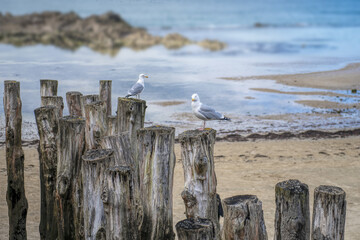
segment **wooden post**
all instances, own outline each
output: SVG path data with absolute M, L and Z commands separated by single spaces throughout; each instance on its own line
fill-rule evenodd
M 83 230 L 83 194 L 81 168 L 81 156 L 83 155 L 85 148 L 85 121 L 83 118 L 74 116 L 66 116 L 59 119 L 59 138 L 57 144 L 58 152 L 57 175 L 56 189 L 58 225 L 58 239 L 83 239 L 84 235 Z
M 130 144 L 129 134 L 125 133 L 120 133 L 119 135 L 113 136 L 106 136 L 101 139 L 100 146 L 103 149 L 113 149 L 115 161 L 115 165 L 120 166 L 129 166 L 131 170 L 131 175 L 133 191 L 133 200 L 135 203 L 134 209 L 138 214 L 136 215 L 141 215 L 142 210 L 140 198 L 139 174 L 139 168 L 138 161 L 136 161 L 132 153 L 132 147 Z
M 124 98 L 118 97 L 117 121 L 118 133 L 124 132 L 128 132 L 129 134 L 132 146 L 136 146 L 137 130 L 144 127 L 144 123 L 146 104 L 144 100 L 129 98 Z
M 93 94 L 95 95 L 85 95 L 80 97 L 81 99 L 81 107 L 82 115 L 85 119 L 85 105 L 99 101 L 99 95 Z
M 181 144 L 181 153 L 184 172 L 185 184 L 185 188 L 181 195 L 185 204 L 185 213 L 187 218 L 204 218 L 209 219 L 213 222 L 215 229 L 217 238 L 219 238 L 220 233 L 219 231 L 220 227 L 218 219 L 219 214 L 216 193 L 216 187 L 217 183 L 215 171 L 213 152 L 216 135 L 216 131 L 213 129 L 208 129 L 201 131 L 195 130 L 186 131 L 178 136 Z
M 58 109 L 54 106 L 45 106 L 36 109 L 34 111 L 40 139 L 38 148 L 40 164 L 40 174 L 41 196 L 41 214 L 39 230 L 41 239 L 57 239 L 57 224 L 54 207 L 55 203 L 56 176 L 57 168 L 57 149 L 58 127 Z
M 69 115 L 72 116 L 77 116 L 81 117 L 82 116 L 81 105 L 81 98 L 82 94 L 79 92 L 74 91 L 70 92 L 67 92 L 66 95 L 66 99 L 69 112 Z
M 100 80 L 99 94 L 100 98 L 101 101 L 105 101 L 105 102 L 107 106 L 107 115 L 111 115 L 112 113 L 111 99 L 111 95 L 112 81 L 110 80 Z
M 106 222 L 103 203 L 101 196 L 103 193 L 102 187 L 104 183 L 105 177 L 105 172 L 107 168 L 114 165 L 115 161 L 114 162 L 113 150 L 109 149 L 93 149 L 88 151 L 82 156 L 83 162 L 82 160 L 83 194 L 84 224 L 84 229 L 85 239 L 95 239 L 98 232 L 105 228 Z
M 175 129 L 171 127 L 155 126 L 138 130 L 138 153 L 140 184 L 140 195 L 143 202 L 143 220 L 141 224 L 141 239 L 174 239 L 173 225 L 172 200 L 173 181 L 175 162 L 174 146 L 175 134 Z
M 105 174 L 105 181 L 103 185 L 103 193 L 102 197 L 106 219 L 106 239 L 140 239 L 138 235 L 138 224 L 135 211 L 135 206 L 133 196 L 134 195 L 133 191 L 132 178 L 131 174 L 132 172 L 131 168 L 125 165 L 108 168 Z
M 178 240 L 212 240 L 216 239 L 214 226 L 211 220 L 208 219 L 198 218 L 195 220 L 191 218 L 190 219 L 186 219 L 178 222 L 175 227 L 176 227 L 177 234 Z
M 15 81 L 4 81 L 4 107 L 6 127 L 5 129 L 6 139 L 6 154 L 7 174 L 8 178 L 6 198 L 8 206 L 9 226 L 9 239 L 27 239 L 26 226 L 26 222 L 28 206 L 28 202 L 25 195 L 24 180 L 24 153 L 22 149 L 21 129 L 22 125 L 22 114 L 21 112 L 22 104 L 20 96 L 20 83 Z
M 117 116 L 109 115 L 107 117 L 108 126 L 107 127 L 107 134 L 105 135 L 109 136 L 113 136 L 117 135 Z
M 274 240 L 281 240 L 285 239 L 292 240 L 306 240 L 310 239 L 310 225 L 309 202 L 309 193 L 307 185 L 297 180 L 288 180 L 276 184 L 275 190 L 276 206 L 275 225 L 275 229 Z
M 86 146 L 87 149 L 94 149 L 99 148 L 100 141 L 102 137 L 106 135 L 107 129 L 106 103 L 103 101 L 99 101 L 85 105 L 85 110 L 86 128 L 85 132 Z
M 133 195 L 133 200 L 134 204 L 133 208 L 137 216 L 142 216 L 142 208 L 140 198 L 139 174 L 138 161 L 135 161 L 132 152 L 132 148 L 130 144 L 129 135 L 126 133 L 120 133 L 119 135 L 113 136 L 106 136 L 101 139 L 100 145 L 102 149 L 113 149 L 114 153 L 115 165 L 120 166 L 126 166 L 130 167 L 131 171 L 131 177 L 132 183 L 131 183 Z
M 40 93 L 41 97 L 46 96 L 57 96 L 58 85 L 58 81 L 57 80 L 41 79 L 40 82 Z
M 118 165 L 127 165 L 131 167 L 133 171 L 135 167 L 135 162 L 133 157 L 131 153 L 131 147 L 129 138 L 128 134 L 124 133 L 114 136 L 106 136 L 101 139 L 100 143 L 100 147 L 103 149 L 113 149 L 115 158 L 115 164 Z
M 56 107 L 58 111 L 58 118 L 62 117 L 63 115 L 63 111 L 64 107 L 63 98 L 60 96 L 45 96 L 41 97 L 41 106 L 49 106 L 51 105 Z
M 313 217 L 312 226 L 312 240 L 318 240 L 333 239 L 342 240 L 344 239 L 345 229 L 346 205 L 346 201 L 345 199 L 346 195 L 342 188 L 331 186 L 325 186 L 323 185 L 315 188 L 314 193 Z
M 222 233 L 222 239 L 226 240 L 239 239 L 249 239 L 266 240 L 268 239 L 264 220 L 263 216 L 262 203 L 256 196 L 252 195 L 239 195 L 224 199 L 222 203 L 224 211 L 224 221 Z

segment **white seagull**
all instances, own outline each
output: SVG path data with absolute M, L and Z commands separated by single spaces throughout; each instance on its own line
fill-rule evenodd
M 204 128 L 202 129 L 206 129 L 205 128 L 206 121 L 211 120 L 226 120 L 231 121 L 231 119 L 226 117 L 222 114 L 216 111 L 212 108 L 200 102 L 200 98 L 199 97 L 196 93 L 192 95 L 192 110 L 195 116 L 204 121 Z
M 144 78 L 148 78 L 148 76 L 144 74 L 140 74 L 139 77 L 138 81 L 128 90 L 128 94 L 125 97 L 127 98 L 131 96 L 137 96 L 138 100 L 140 98 L 140 94 L 144 89 L 145 87 L 144 82 Z

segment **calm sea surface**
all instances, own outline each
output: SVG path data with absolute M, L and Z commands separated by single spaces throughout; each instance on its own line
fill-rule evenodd
M 182 128 L 197 127 L 201 124 L 188 119 L 188 115 L 191 111 L 190 98 L 193 93 L 197 92 L 203 102 L 232 117 L 235 121 L 223 124 L 213 123 L 214 128 L 231 130 L 248 129 L 258 125 L 258 129 L 271 129 L 273 123 L 267 125 L 262 121 L 254 120 L 257 116 L 282 114 L 311 113 L 316 112 L 323 113 L 327 111 L 303 106 L 293 101 L 300 100 L 320 100 L 339 101 L 339 98 L 314 96 L 288 95 L 256 92 L 250 89 L 255 87 L 270 88 L 286 91 L 310 91 L 314 89 L 283 86 L 269 80 L 240 82 L 221 80 L 220 77 L 248 76 L 270 74 L 298 73 L 341 68 L 348 63 L 360 61 L 360 1 L 355 0 L 299 1 L 277 0 L 263 1 L 211 1 L 146 1 L 92 0 L 84 2 L 79 0 L 50 2 L 43 0 L 28 1 L 22 0 L 0 0 L 0 10 L 2 14 L 9 12 L 15 15 L 52 10 L 64 12 L 73 11 L 84 17 L 94 14 L 101 14 L 110 10 L 120 14 L 126 21 L 135 26 L 146 27 L 153 35 L 164 35 L 174 32 L 178 32 L 193 40 L 216 39 L 227 43 L 228 47 L 220 52 L 211 52 L 196 46 L 189 46 L 176 50 L 168 50 L 161 46 L 155 46 L 143 51 L 135 51 L 124 48 L 115 56 L 104 55 L 85 47 L 72 51 L 41 45 L 22 47 L 0 44 L 0 80 L 14 79 L 20 81 L 24 120 L 34 123 L 33 110 L 40 105 L 39 86 L 39 79 L 46 78 L 59 80 L 59 95 L 64 97 L 67 91 L 76 90 L 86 94 L 97 93 L 99 79 L 113 79 L 113 109 L 116 109 L 116 98 L 124 95 L 140 73 L 147 73 L 150 77 L 146 83 L 146 88 L 142 96 L 148 103 L 146 121 L 166 124 Z M 359 112 L 348 112 L 341 121 L 337 119 L 319 123 L 318 128 L 322 125 L 334 125 L 339 128 L 360 126 Z M 164 107 L 152 103 L 171 100 L 184 101 L 184 104 Z M 305 123 L 291 125 L 280 121 L 276 126 L 285 126 L 289 129 L 298 127 L 306 128 Z M 1 104 L 0 116 L 3 122 L 3 108 Z M 349 103 L 357 101 L 350 99 L 342 99 Z M 0 84 L 0 92 L 3 92 L 3 83 Z M 345 91 L 336 91 L 340 93 L 348 93 Z M 255 27 L 260 24 L 264 27 Z

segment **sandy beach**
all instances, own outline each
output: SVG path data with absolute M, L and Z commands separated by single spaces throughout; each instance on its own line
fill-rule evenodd
M 345 189 L 347 196 L 347 210 L 345 234 L 345 239 L 360 239 L 358 228 L 360 221 L 358 217 L 360 213 L 360 180 L 359 176 L 360 168 L 360 136 L 354 137 L 331 139 L 279 140 L 265 140 L 250 142 L 216 142 L 215 147 L 214 158 L 218 183 L 217 191 L 222 198 L 243 194 L 255 194 L 263 203 L 264 216 L 269 239 L 272 239 L 274 230 L 274 215 L 275 209 L 274 188 L 276 183 L 289 179 L 297 179 L 309 185 L 310 195 L 310 205 L 312 206 L 314 188 L 320 185 L 335 185 Z M 38 227 L 40 219 L 40 191 L 38 154 L 35 146 L 24 148 L 25 154 L 25 178 L 26 194 L 29 204 L 27 223 L 27 229 L 28 239 L 39 239 Z M 184 206 L 180 194 L 184 186 L 183 172 L 180 153 L 180 145 L 176 143 L 176 162 L 174 179 L 173 204 L 174 224 L 180 220 L 184 219 Z M 6 189 L 6 168 L 5 161 L 0 161 L 0 190 L 1 194 L 0 205 L 0 239 L 8 239 L 8 225 L 7 206 L 5 197 Z M 0 151 L 1 156 L 5 156 L 5 150 L 3 146 Z

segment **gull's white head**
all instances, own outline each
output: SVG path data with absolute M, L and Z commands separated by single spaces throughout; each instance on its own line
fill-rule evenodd
M 140 79 L 148 78 L 148 76 L 144 74 L 140 74 L 139 76 L 139 80 Z
M 199 98 L 198 94 L 194 93 L 192 96 L 192 102 L 200 102 L 200 98 Z

